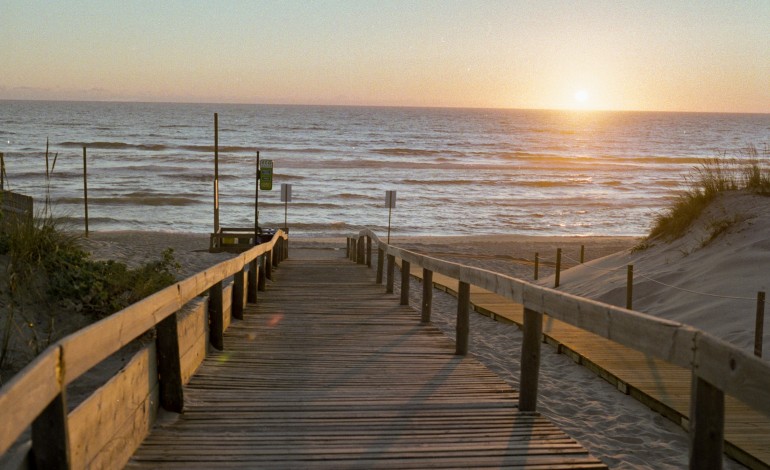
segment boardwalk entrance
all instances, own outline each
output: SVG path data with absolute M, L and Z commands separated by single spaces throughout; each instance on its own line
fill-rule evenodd
M 398 299 L 374 283 L 373 271 L 344 259 L 306 259 L 298 249 L 273 275 L 275 281 L 244 313 L 245 319 L 232 325 L 225 335 L 225 350 L 209 355 L 185 389 L 185 413 L 161 419 L 128 464 L 128 468 L 464 468 L 525 466 L 529 468 L 606 468 L 583 448 L 538 414 L 518 413 L 516 392 L 473 358 L 454 356 L 455 344 L 432 325 L 421 325 L 418 311 L 399 305 Z

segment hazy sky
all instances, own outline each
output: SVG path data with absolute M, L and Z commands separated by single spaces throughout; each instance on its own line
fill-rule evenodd
M 48 99 L 323 104 L 530 108 L 585 108 L 639 110 L 770 112 L 770 0 L 524 1 L 390 1 L 386 0 L 294 1 L 141 1 L 137 0 L 59 1 L 0 0 L 0 99 Z

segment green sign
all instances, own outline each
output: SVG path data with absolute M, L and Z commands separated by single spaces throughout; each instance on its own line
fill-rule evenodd
M 260 190 L 272 190 L 273 160 L 260 160 Z

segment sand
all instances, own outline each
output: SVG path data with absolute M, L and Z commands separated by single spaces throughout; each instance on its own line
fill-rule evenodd
M 612 468 L 685 468 L 688 460 L 687 435 L 682 429 L 607 383 L 545 344 L 543 349 L 539 410 Z M 418 237 L 391 239 L 394 244 L 435 256 L 532 279 L 534 252 L 553 258 L 557 247 L 561 247 L 566 255 L 577 259 L 583 244 L 586 261 L 595 260 L 637 245 L 640 240 L 626 237 L 557 237 L 483 236 L 479 237 Z M 167 247 L 174 248 L 176 257 L 182 266 L 180 278 L 212 265 L 232 255 L 206 253 L 208 236 L 137 232 L 94 233 L 84 244 L 96 257 L 118 259 L 136 263 L 156 258 Z M 518 379 L 521 333 L 517 327 L 496 322 L 480 315 L 472 315 L 471 353 L 516 388 Z M 304 239 L 295 236 L 290 242 L 290 257 L 297 259 L 345 255 L 345 239 Z M 442 292 L 435 291 L 433 321 L 453 339 L 456 299 Z M 412 287 L 412 305 L 419 305 L 421 288 Z M 743 467 L 725 458 L 725 469 Z M 553 267 L 541 266 L 541 275 L 546 276 Z M 572 263 L 565 257 L 565 264 Z

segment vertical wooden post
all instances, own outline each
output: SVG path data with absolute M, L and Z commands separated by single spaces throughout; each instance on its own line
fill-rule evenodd
M 224 331 L 223 296 L 223 288 L 222 281 L 219 281 L 209 289 L 209 340 L 212 346 L 219 350 L 224 350 L 224 345 L 223 337 Z
M 219 233 L 220 228 L 219 217 L 219 167 L 218 144 L 218 113 L 214 113 L 214 234 Z
M 754 354 L 758 357 L 762 358 L 763 342 L 764 316 L 765 304 L 765 292 L 759 291 L 757 294 L 756 321 L 755 326 L 755 337 Z
M 466 355 L 468 351 L 469 335 L 469 322 L 470 300 L 470 284 L 459 280 L 456 326 L 456 355 Z
M 346 237 L 346 256 L 349 260 L 350 258 L 350 251 L 351 239 L 350 237 Z
M 66 387 L 62 387 L 61 391 L 32 423 L 32 451 L 34 463 L 38 469 L 70 469 L 69 437 L 68 432 L 68 410 L 66 392 Z M 61 347 L 59 347 L 57 360 L 59 364 L 56 371 L 63 371 L 64 367 Z
M 366 236 L 366 264 L 368 268 L 371 268 L 372 264 L 372 240 L 370 236 Z
M 265 275 L 266 279 L 272 280 L 272 251 L 267 251 L 264 255 L 264 265 Z
M 561 256 L 562 252 L 561 248 L 557 248 L 556 262 L 555 279 L 555 283 L 554 288 L 558 288 L 560 284 L 560 280 L 561 260 Z
M 178 333 L 177 313 L 174 312 L 156 325 L 156 342 L 157 364 L 160 386 L 160 404 L 165 410 L 177 413 L 182 413 L 184 404 Z
M 387 257 L 387 262 L 386 285 L 386 293 L 393 293 L 394 281 L 394 276 L 395 256 L 388 254 Z
M 520 380 L 519 410 L 533 412 L 537 410 L 538 387 L 539 377 L 540 356 L 542 337 L 542 313 L 525 308 L 523 322 L 523 335 Z
M 400 301 L 400 305 L 409 305 L 409 298 L 410 276 L 410 263 L 402 259 L 401 274 L 401 286 Z
M 234 279 L 232 293 L 232 301 L 231 308 L 233 318 L 241 320 L 243 319 L 244 303 L 243 305 L 244 295 L 245 266 L 238 272 L 234 274 Z
M 264 254 L 258 257 L 258 264 L 259 266 L 257 270 L 258 276 L 258 291 L 265 291 L 266 287 L 266 267 L 265 256 Z
M 358 246 L 357 260 L 357 264 L 365 264 L 366 261 L 365 256 L 365 240 L 363 236 L 362 236 L 360 237 L 359 237 L 357 246 Z
M 535 252 L 534 271 L 534 280 L 538 280 L 539 278 L 539 253 Z
M 632 309 L 633 293 L 633 265 L 627 265 L 627 282 L 626 303 L 626 307 L 629 311 Z
M 83 177 L 84 181 L 83 185 L 84 195 L 85 237 L 87 238 L 89 235 L 89 226 L 88 203 L 88 199 L 87 176 L 87 153 L 86 146 L 83 146 Z
M 288 227 L 287 230 L 287 237 L 284 241 L 284 245 L 283 258 L 281 259 L 285 260 L 289 258 L 289 244 L 288 231 Z
M 247 293 L 247 302 L 253 304 L 257 302 L 258 276 L 258 258 L 256 258 L 249 263 Z
M 280 250 L 277 242 L 276 245 L 274 245 L 273 249 L 269 251 L 269 255 L 272 262 L 272 266 L 274 267 L 278 267 L 279 261 L 279 256 Z
M 693 373 L 690 418 L 690 427 L 689 468 L 694 470 L 711 469 L 718 470 L 722 468 L 724 439 L 724 392 Z
M 429 323 L 431 320 L 433 288 L 433 271 L 423 268 L 423 291 L 422 302 L 421 323 Z
M 585 245 L 581 245 L 580 252 L 580 263 L 583 264 L 584 262 Z
M 382 248 L 378 248 L 377 270 L 376 277 L 376 284 L 382 284 L 383 280 L 384 257 L 384 251 Z
M 351 248 L 350 249 L 350 254 L 349 258 L 351 261 L 356 262 L 357 252 L 357 242 L 355 238 L 351 238 L 350 243 Z

